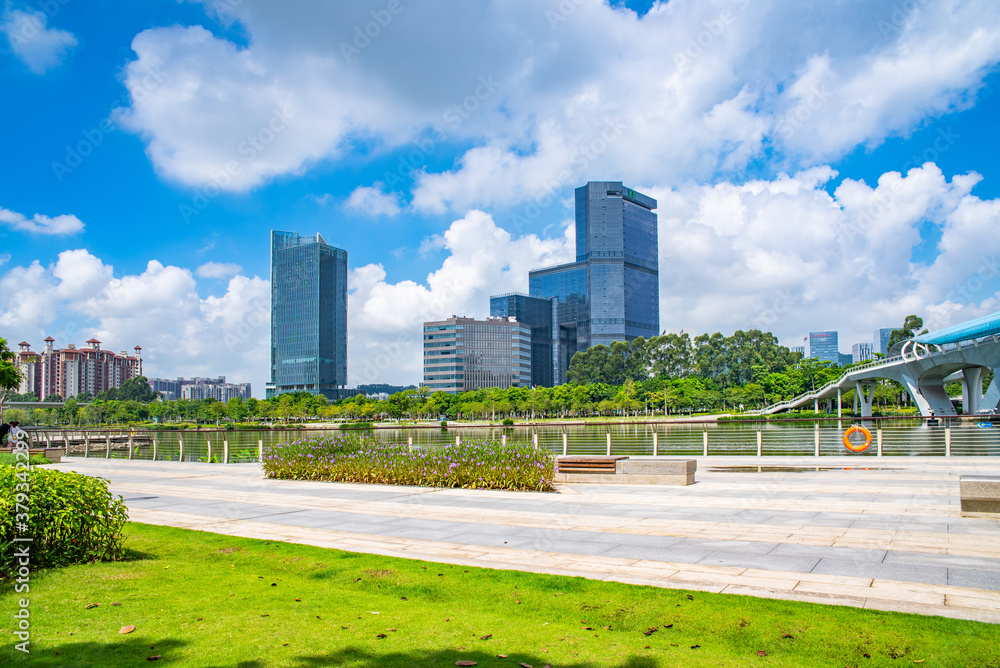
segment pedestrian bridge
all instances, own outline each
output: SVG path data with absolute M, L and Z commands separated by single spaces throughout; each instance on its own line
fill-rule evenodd
M 874 388 L 880 379 L 891 379 L 906 388 L 922 416 L 944 416 L 957 414 L 956 408 L 944 388 L 946 382 L 962 381 L 962 413 L 995 412 L 1000 401 L 1000 312 L 991 315 L 914 337 L 906 342 L 892 356 L 847 369 L 839 378 L 817 389 L 767 407 L 757 413 L 772 414 L 812 404 L 818 412 L 819 402 L 836 399 L 840 416 L 840 398 L 844 392 L 855 390 L 862 416 L 871 417 Z M 984 396 L 982 390 L 982 371 L 987 368 L 994 371 L 993 379 Z

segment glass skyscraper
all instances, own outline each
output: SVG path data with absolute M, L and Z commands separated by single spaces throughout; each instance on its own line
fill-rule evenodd
M 338 398 L 337 390 L 347 385 L 347 252 L 327 244 L 321 235 L 301 236 L 297 233 L 272 231 L 271 242 L 271 381 L 266 389 L 268 397 L 299 390 L 323 395 L 330 399 Z
M 529 276 L 529 292 L 532 297 L 552 299 L 552 377 L 555 384 L 566 383 L 566 372 L 573 355 L 593 345 L 632 340 L 640 336 L 648 338 L 659 334 L 658 250 L 656 200 L 626 187 L 620 182 L 590 182 L 575 190 L 576 236 L 576 262 L 530 271 Z
M 835 365 L 841 365 L 839 350 L 838 331 L 822 331 L 820 332 L 810 332 L 809 337 L 809 357 L 816 358 L 820 361 L 828 361 Z
M 519 322 L 528 325 L 531 329 L 531 385 L 545 387 L 553 386 L 552 371 L 552 299 L 540 298 L 518 293 L 509 293 L 491 297 L 490 302 L 490 317 L 514 318 Z

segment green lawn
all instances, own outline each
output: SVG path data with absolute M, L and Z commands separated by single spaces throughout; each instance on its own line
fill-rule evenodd
M 102 666 L 173 665 L 254 668 L 269 666 L 453 667 L 458 660 L 477 661 L 479 666 L 590 667 L 650 668 L 654 666 L 1000 666 L 1000 626 L 939 618 L 636 586 L 565 577 L 437 564 L 132 523 L 128 529 L 131 561 L 85 565 L 32 574 L 30 598 L 32 640 L 30 656 L 14 651 L 10 615 L 20 598 L 9 581 L 0 583 L 5 645 L 0 652 L 0 664 L 43 666 Z M 132 634 L 118 634 L 125 625 L 135 625 Z

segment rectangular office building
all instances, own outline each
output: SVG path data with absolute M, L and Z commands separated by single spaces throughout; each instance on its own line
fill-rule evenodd
M 828 361 L 837 366 L 841 363 L 839 354 L 838 331 L 822 331 L 809 333 L 809 357 L 818 359 L 821 361 Z
M 874 331 L 873 342 L 874 340 L 873 352 L 888 356 L 889 344 L 893 328 L 881 328 Z
M 531 329 L 532 371 L 531 386 L 548 387 L 553 386 L 552 369 L 552 299 L 533 297 L 518 292 L 490 297 L 490 317 L 512 318 L 521 323 L 528 325 Z
M 852 362 L 857 363 L 867 361 L 874 359 L 873 350 L 873 344 L 867 343 L 857 343 L 852 345 Z
M 547 298 L 553 300 L 553 382 L 559 384 L 566 382 L 566 372 L 574 353 L 599 344 L 609 345 L 612 341 L 630 341 L 640 336 L 648 338 L 659 335 L 659 292 L 656 200 L 624 186 L 621 182 L 590 182 L 575 190 L 576 238 L 576 262 L 530 271 L 529 276 L 529 294 L 534 297 Z
M 490 388 L 529 387 L 532 380 L 531 355 L 531 327 L 511 317 L 501 317 L 476 320 L 472 318 L 453 316 L 447 320 L 427 322 L 423 326 L 424 372 L 423 386 L 434 392 L 457 393 L 472 390 Z
M 347 252 L 327 244 L 321 235 L 301 236 L 297 233 L 272 231 L 271 244 L 271 380 L 265 393 L 268 397 L 294 391 L 305 391 L 336 400 L 347 383 Z

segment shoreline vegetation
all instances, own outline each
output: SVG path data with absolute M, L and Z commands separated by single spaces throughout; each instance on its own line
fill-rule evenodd
M 527 443 L 503 443 L 487 440 L 471 440 L 458 444 L 429 449 L 399 444 L 385 443 L 356 433 L 301 439 L 288 443 L 265 445 L 261 462 L 266 478 L 447 488 L 459 488 L 547 492 L 554 491 L 555 457 L 549 450 Z

